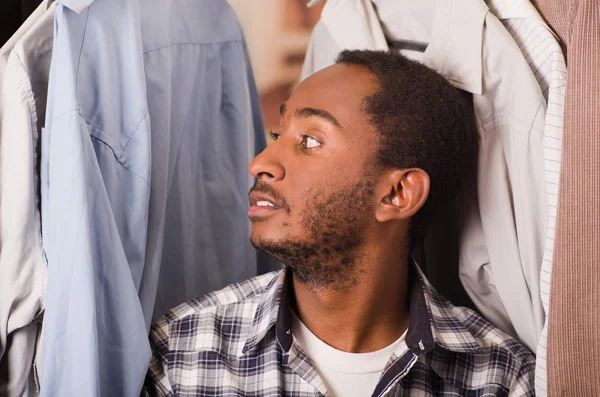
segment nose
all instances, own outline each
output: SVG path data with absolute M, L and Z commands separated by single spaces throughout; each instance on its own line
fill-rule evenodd
M 270 145 L 266 148 L 251 161 L 248 167 L 249 173 L 255 177 L 255 178 L 274 182 L 284 179 L 285 175 L 285 169 L 281 163 L 278 153 L 277 144 L 276 142 Z

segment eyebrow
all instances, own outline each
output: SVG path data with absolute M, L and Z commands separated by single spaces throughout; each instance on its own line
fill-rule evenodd
M 315 117 L 323 119 L 339 128 L 343 128 L 342 126 L 333 115 L 325 110 L 315 108 L 306 107 L 295 110 L 295 116 L 301 118 L 310 118 Z M 283 116 L 286 111 L 286 105 L 284 102 L 280 107 L 280 115 Z

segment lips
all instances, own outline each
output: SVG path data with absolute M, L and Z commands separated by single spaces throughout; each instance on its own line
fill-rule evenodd
M 281 209 L 281 205 L 271 196 L 265 193 L 254 191 L 249 194 L 250 207 L 248 211 L 248 214 L 251 219 L 255 219 L 259 217 L 263 217 L 272 214 L 277 211 Z
M 254 206 L 266 208 L 279 208 L 281 207 L 277 201 L 271 196 L 265 193 L 253 191 L 249 195 L 249 201 L 251 206 Z

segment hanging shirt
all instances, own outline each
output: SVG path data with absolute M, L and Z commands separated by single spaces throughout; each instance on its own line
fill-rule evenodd
M 556 37 L 532 4 L 527 0 L 489 0 L 488 4 L 491 10 L 506 27 L 525 56 L 547 102 L 543 143 L 544 143 L 545 181 L 548 210 L 548 223 L 540 279 L 541 298 L 546 316 L 544 327 L 537 347 L 536 362 L 536 396 L 542 397 L 547 395 L 547 379 L 546 375 L 547 359 L 547 341 L 550 283 L 555 237 L 559 180 L 564 119 L 563 121 L 567 73 L 566 63 L 559 43 Z
M 42 137 L 42 199 L 43 239 L 49 266 L 44 334 L 42 396 L 139 396 L 150 357 L 147 334 L 154 310 L 162 311 L 178 303 L 256 274 L 256 255 L 248 240 L 247 193 L 251 183 L 246 166 L 257 150 L 264 148 L 264 133 L 242 31 L 234 13 L 224 0 L 61 0 L 56 11 L 53 53 L 45 130 Z
M 293 290 L 291 273 L 280 271 L 261 276 L 210 294 L 202 299 L 189 302 L 170 311 L 154 325 L 150 334 L 153 356 L 142 396 L 275 396 L 298 397 L 331 396 L 326 383 L 294 334 L 291 307 Z M 481 396 L 533 397 L 535 358 L 527 349 L 469 309 L 455 307 L 435 291 L 416 265 L 411 266 L 409 285 L 409 302 L 410 324 L 404 340 L 397 344 L 373 390 L 363 396 L 413 396 L 434 397 Z
M 496 326 L 521 340 L 530 350 L 535 350 L 543 327 L 545 316 L 539 291 L 541 267 L 548 222 L 548 211 L 545 184 L 544 141 L 546 102 L 539 84 L 522 52 L 506 29 L 481 0 L 458 0 L 440 3 L 431 9 L 431 36 L 417 40 L 429 42 L 425 53 L 403 52 L 406 56 L 415 58 L 443 75 L 456 87 L 472 94 L 477 123 L 481 138 L 476 188 L 460 200 L 465 206 L 457 211 L 461 219 L 459 264 L 461 280 L 467 292 L 482 314 Z M 336 55 L 343 49 L 389 50 L 382 25 L 371 1 L 367 0 L 327 1 L 312 35 L 302 73 L 303 78 L 334 63 Z M 396 2 L 398 7 L 408 7 L 402 2 Z M 394 21 L 385 21 L 388 28 Z
M 385 368 L 393 353 L 405 339 L 406 332 L 394 342 L 388 346 L 377 351 L 366 353 L 349 353 L 333 348 L 322 341 L 307 328 L 293 312 L 292 334 L 321 377 L 329 392 L 329 396 L 352 397 L 359 397 L 370 396 L 374 391 Z
M 41 329 L 40 320 L 44 308 L 47 268 L 42 246 L 39 207 L 39 133 L 44 121 L 49 68 L 52 54 L 52 38 L 55 4 L 46 11 L 46 3 L 39 9 L 41 13 L 18 38 L 12 41 L 10 50 L 0 51 L 0 58 L 7 54 L 4 79 L 0 89 L 0 322 L 0 395 L 6 397 L 36 396 L 37 375 L 34 370 L 34 365 L 38 367 L 36 360 Z

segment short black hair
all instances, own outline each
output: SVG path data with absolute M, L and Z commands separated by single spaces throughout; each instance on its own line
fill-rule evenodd
M 356 50 L 345 50 L 338 55 L 335 63 L 358 65 L 366 68 L 373 73 L 379 84 L 378 90 L 365 98 L 364 107 L 372 125 L 377 129 L 380 138 L 377 161 L 381 167 L 398 169 L 417 168 L 424 170 L 430 177 L 430 191 L 427 201 L 411 221 L 411 246 L 424 238 L 441 205 L 454 199 L 468 174 L 472 174 L 476 161 L 479 142 L 472 103 L 472 98 L 451 85 L 444 77 L 426 66 L 401 55 L 382 51 Z

